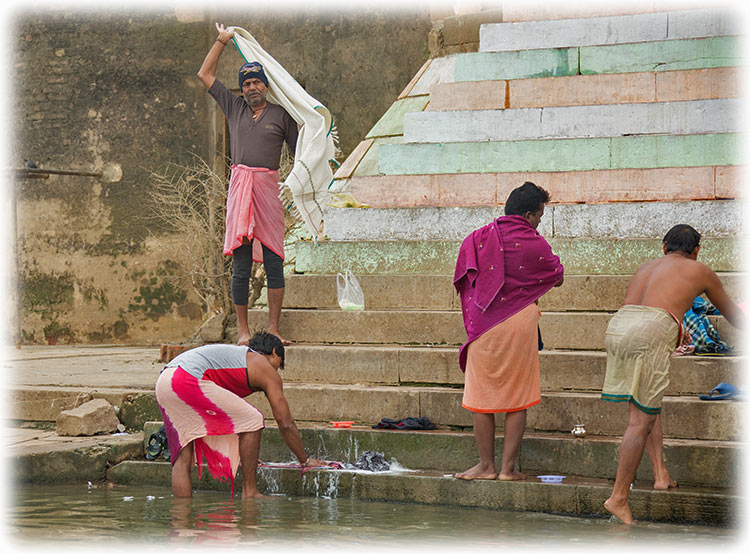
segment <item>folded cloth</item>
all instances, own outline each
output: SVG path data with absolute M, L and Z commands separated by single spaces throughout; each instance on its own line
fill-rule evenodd
M 328 203 L 330 192 L 341 192 L 329 189 L 333 183 L 333 174 L 329 161 L 335 162 L 337 150 L 337 139 L 332 117 L 328 109 L 305 91 L 277 61 L 266 52 L 249 32 L 239 27 L 229 27 L 234 33 L 233 41 L 246 62 L 258 61 L 262 64 L 268 79 L 268 99 L 282 106 L 301 127 L 297 142 L 293 169 L 282 185 L 282 194 L 287 208 L 302 219 L 307 229 L 316 240 L 320 237 L 323 218 L 323 207 Z
M 435 429 L 434 424 L 426 417 L 409 417 L 399 420 L 382 418 L 380 422 L 372 427 L 378 429 L 418 430 L 430 430 Z
M 719 333 L 711 323 L 707 316 L 710 315 L 721 315 L 719 311 L 708 301 L 700 297 L 696 297 L 693 302 L 691 308 L 687 310 L 683 319 L 683 327 L 689 333 L 696 354 L 727 354 L 732 351 L 731 347 L 721 339 Z

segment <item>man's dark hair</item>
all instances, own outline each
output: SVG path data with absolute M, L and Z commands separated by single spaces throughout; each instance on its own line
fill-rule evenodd
M 531 182 L 527 182 L 513 190 L 507 198 L 504 210 L 505 215 L 518 215 L 522 216 L 529 212 L 535 213 L 541 209 L 545 204 L 549 202 L 550 197 L 547 191 Z
M 666 252 L 679 251 L 690 255 L 700 243 L 701 235 L 692 226 L 685 224 L 678 224 L 673 227 L 667 232 L 662 241 L 666 246 Z
M 248 347 L 256 352 L 267 355 L 271 355 L 275 351 L 281 360 L 280 369 L 284 369 L 285 350 L 282 342 L 277 336 L 267 332 L 260 331 L 255 333 L 249 342 Z

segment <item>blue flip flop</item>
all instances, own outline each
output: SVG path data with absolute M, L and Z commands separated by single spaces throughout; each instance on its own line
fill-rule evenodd
M 708 394 L 699 395 L 700 400 L 706 400 L 710 401 L 717 400 L 726 400 L 733 399 L 740 394 L 740 389 L 733 385 L 726 383 L 720 383 Z

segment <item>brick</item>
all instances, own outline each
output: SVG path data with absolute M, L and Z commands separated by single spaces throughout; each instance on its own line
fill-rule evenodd
M 662 102 L 688 100 L 698 98 L 733 98 L 741 96 L 739 88 L 742 80 L 739 68 L 733 67 L 677 71 L 656 72 L 656 100 Z
M 503 80 L 495 81 L 476 81 L 452 83 L 445 83 L 434 85 L 430 90 L 430 101 L 426 111 L 475 110 L 490 110 L 506 108 L 508 81 Z

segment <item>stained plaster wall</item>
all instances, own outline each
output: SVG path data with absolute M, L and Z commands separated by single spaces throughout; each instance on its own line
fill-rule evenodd
M 19 324 L 13 330 L 24 343 L 46 342 L 47 335 L 57 335 L 59 342 L 152 344 L 187 339 L 205 317 L 202 306 L 187 287 L 176 286 L 165 276 L 181 272 L 178 241 L 150 216 L 156 207 L 149 199 L 150 172 L 162 170 L 169 163 L 189 165 L 195 154 L 208 161 L 221 159 L 221 116 L 195 75 L 216 34 L 214 20 L 244 27 L 318 99 L 330 108 L 338 125 L 343 159 L 384 112 L 426 59 L 430 14 L 357 11 L 336 15 L 312 9 L 299 13 L 272 12 L 240 13 L 177 13 L 170 11 L 145 13 L 19 12 L 12 26 L 17 38 L 13 55 L 12 112 L 14 123 L 10 159 L 17 168 L 28 158 L 45 168 L 122 173 L 116 182 L 90 177 L 68 176 L 16 180 Z M 219 78 L 234 87 L 240 55 L 230 46 L 220 62 Z

